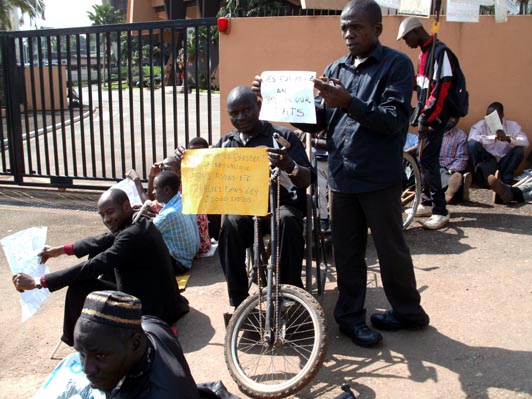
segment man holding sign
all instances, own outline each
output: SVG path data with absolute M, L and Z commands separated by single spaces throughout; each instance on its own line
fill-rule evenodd
M 420 304 L 410 251 L 405 240 L 402 225 L 402 149 L 408 129 L 414 72 L 413 65 L 406 55 L 380 44 L 379 37 L 383 29 L 381 9 L 374 0 L 351 0 L 343 9 L 340 20 L 343 39 L 350 53 L 333 62 L 326 68 L 323 76 L 313 81 L 320 93 L 315 102 L 317 117 L 316 125 L 297 125 L 303 130 L 313 132 L 324 130 L 328 132 L 327 142 L 331 199 L 332 236 L 339 294 L 334 313 L 341 332 L 351 338 L 356 345 L 373 346 L 382 341 L 382 335 L 366 326 L 365 298 L 367 277 L 366 250 L 369 226 L 378 255 L 384 290 L 392 309 L 384 313 L 372 314 L 371 321 L 376 328 L 383 330 L 418 329 L 427 326 L 430 320 Z M 260 95 L 261 79 L 257 78 L 253 83 L 254 91 Z
M 259 120 L 261 105 L 253 91 L 244 85 L 232 89 L 227 98 L 227 111 L 235 129 L 221 138 L 215 147 L 222 148 L 237 148 L 266 147 L 270 165 L 281 170 L 280 211 L 280 266 L 281 272 L 280 283 L 289 284 L 302 287 L 301 272 L 304 253 L 303 222 L 306 200 L 305 189 L 315 177 L 303 146 L 295 133 L 284 127 L 272 125 L 268 122 Z M 220 231 L 219 242 L 220 261 L 227 281 L 230 304 L 236 308 L 248 295 L 248 283 L 245 262 L 245 250 L 253 244 L 253 222 L 251 216 L 227 215 Z M 274 138 L 276 132 L 285 141 L 285 145 L 280 145 Z M 266 229 L 270 222 L 265 222 Z

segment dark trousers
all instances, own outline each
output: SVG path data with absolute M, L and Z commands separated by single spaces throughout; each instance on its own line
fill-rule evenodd
M 252 246 L 253 242 L 254 230 L 252 216 L 227 215 L 220 231 L 218 249 L 222 268 L 226 279 L 230 304 L 236 308 L 248 295 L 248 280 L 245 263 L 246 249 Z M 301 272 L 304 253 L 303 222 L 303 215 L 298 209 L 281 205 L 280 230 L 280 283 L 295 285 L 302 288 Z M 269 231 L 270 220 L 264 220 L 264 224 L 261 228 L 263 232 Z
M 369 226 L 371 230 L 379 260 L 382 282 L 385 294 L 397 317 L 405 321 L 417 322 L 426 320 L 427 316 L 420 305 L 420 296 L 417 290 L 411 255 L 405 240 L 402 225 L 401 185 L 375 192 L 357 194 L 336 192 L 331 192 L 331 215 L 333 248 L 337 274 L 339 295 L 334 311 L 335 319 L 339 325 L 347 327 L 365 321 L 365 302 L 367 278 L 366 252 Z
M 64 312 L 63 333 L 61 340 L 69 346 L 73 346 L 74 342 L 74 327 L 81 313 L 85 299 L 89 293 L 101 290 L 116 290 L 116 284 L 105 280 L 97 279 L 92 279 L 72 284 L 69 286 L 66 294 Z
M 524 158 L 524 147 L 515 147 L 506 155 L 497 162 L 495 157 L 485 150 L 481 143 L 473 140 L 468 140 L 468 149 L 469 157 L 475 172 L 475 179 L 480 186 L 486 188 L 488 187 L 487 180 L 487 176 L 478 176 L 478 174 L 482 172 L 482 168 L 477 168 L 478 164 L 494 161 L 497 163 L 497 168 L 500 172 L 500 177 L 503 182 L 507 184 L 513 184 L 513 175 L 515 171 Z
M 426 133 L 420 134 L 419 149 L 419 162 L 423 188 L 422 193 L 422 205 L 432 205 L 432 213 L 439 215 L 447 215 L 445 196 L 441 183 L 439 159 L 441 146 L 443 137 L 443 130 L 435 130 L 431 129 Z

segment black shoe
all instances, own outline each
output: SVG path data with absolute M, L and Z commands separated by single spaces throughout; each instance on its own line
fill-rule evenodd
M 371 329 L 364 323 L 359 323 L 352 327 L 346 327 L 340 326 L 340 332 L 347 336 L 351 338 L 354 343 L 360 346 L 367 347 L 373 346 L 379 344 L 382 340 L 382 335 L 376 331 Z
M 391 331 L 395 331 L 403 329 L 414 330 L 419 330 L 425 328 L 429 323 L 429 319 L 428 315 L 425 315 L 425 320 L 417 322 L 407 322 L 399 320 L 394 314 L 393 311 L 389 310 L 384 313 L 378 313 L 371 315 L 370 321 L 374 327 L 380 330 Z

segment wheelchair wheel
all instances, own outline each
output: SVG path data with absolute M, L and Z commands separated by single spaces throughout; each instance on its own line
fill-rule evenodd
M 403 156 L 403 169 L 404 173 L 403 180 L 403 191 L 401 196 L 401 200 L 403 208 L 403 228 L 406 229 L 410 224 L 414 218 L 421 199 L 421 176 L 419 166 L 413 157 L 404 151 Z
M 326 329 L 324 313 L 318 302 L 306 291 L 295 286 L 281 285 L 278 304 L 279 320 L 277 331 L 273 324 L 272 339 L 268 340 L 264 337 L 265 311 L 267 304 L 266 290 L 259 296 L 258 292 L 244 301 L 236 310 L 228 326 L 225 341 L 225 354 L 228 370 L 242 392 L 253 398 L 284 398 L 302 389 L 317 373 L 325 355 L 326 349 Z

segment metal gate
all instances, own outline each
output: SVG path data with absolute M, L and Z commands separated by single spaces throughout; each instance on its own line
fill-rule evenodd
M 128 169 L 135 169 L 145 180 L 153 163 L 171 155 L 178 145 L 186 145 L 192 137 L 204 137 L 210 144 L 219 137 L 219 97 L 217 93 L 218 39 L 215 18 L 97 26 L 81 28 L 11 32 L 0 32 L 0 104 L 1 108 L 0 141 L 0 183 L 45 186 L 89 188 L 101 188 L 103 183 L 122 179 Z

